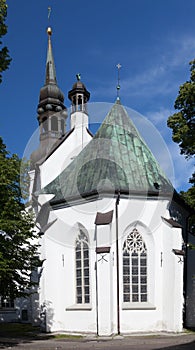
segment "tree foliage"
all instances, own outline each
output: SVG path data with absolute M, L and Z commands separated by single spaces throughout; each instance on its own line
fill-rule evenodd
M 31 212 L 27 212 L 25 209 L 25 205 L 21 195 L 20 176 L 21 164 L 25 169 L 28 165 L 23 163 L 16 154 L 10 155 L 6 148 L 6 147 L 1 138 L 0 139 L 0 295 L 6 298 L 13 299 L 17 297 L 24 296 L 28 293 L 31 287 L 34 283 L 31 279 L 31 274 L 34 269 L 41 265 L 38 250 L 38 236 L 34 230 L 34 221 Z M 27 195 L 28 177 L 27 173 L 23 173 L 23 193 Z
M 167 124 L 172 130 L 172 137 L 173 141 L 179 143 L 180 151 L 187 159 L 194 158 L 195 154 L 195 60 L 190 62 L 190 70 L 191 74 L 190 76 L 190 80 L 181 85 L 179 91 L 178 95 L 175 101 L 174 107 L 178 111 L 168 118 Z M 180 193 L 184 200 L 191 208 L 195 209 L 195 173 L 193 173 L 191 178 L 189 179 L 189 183 L 192 185 L 186 192 L 182 191 Z M 195 234 L 195 215 L 192 215 L 189 220 L 189 228 L 191 233 Z M 194 249 L 193 245 L 190 249 Z
M 185 82 L 184 84 L 180 86 L 179 93 L 176 99 L 174 106 L 178 112 L 169 117 L 167 122 L 168 126 L 172 129 L 172 135 L 173 141 L 178 143 L 180 147 L 181 153 L 185 155 L 187 159 L 195 155 L 195 59 L 194 61 L 190 62 L 191 68 L 190 67 L 191 74 L 190 81 Z
M 195 208 L 195 173 L 193 173 L 192 176 L 189 181 L 192 185 L 192 187 L 191 187 L 185 192 L 182 191 L 181 194 L 185 201 L 193 208 Z
M 7 7 L 6 0 L 0 0 L 0 47 L 2 46 L 2 42 L 1 38 L 7 33 L 7 26 L 5 23 L 5 22 L 7 15 Z M 2 81 L 2 72 L 8 69 L 11 59 L 9 55 L 9 51 L 7 47 L 5 46 L 3 46 L 0 50 L 0 84 Z
M 181 85 L 179 91 L 177 98 L 176 98 L 174 106 L 177 112 L 168 118 L 167 124 L 172 130 L 172 137 L 173 141 L 179 144 L 181 154 L 183 154 L 187 159 L 194 158 L 195 154 L 195 60 L 190 62 L 190 70 L 191 74 L 190 76 L 190 80 Z M 195 208 L 195 172 L 189 180 L 192 186 L 187 192 L 180 192 L 185 201 L 193 208 Z

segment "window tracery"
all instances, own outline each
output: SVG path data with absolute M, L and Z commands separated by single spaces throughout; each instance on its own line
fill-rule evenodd
M 148 302 L 147 279 L 147 249 L 144 241 L 143 240 L 141 235 L 135 227 L 127 237 L 123 246 L 123 301 L 132 303 L 135 302 Z

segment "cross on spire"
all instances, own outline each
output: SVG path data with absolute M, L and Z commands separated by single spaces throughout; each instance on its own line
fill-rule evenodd
M 118 70 L 118 77 L 117 92 L 117 100 L 121 99 L 119 98 L 120 84 L 120 71 L 121 67 L 122 67 L 120 63 L 119 62 L 116 66 Z

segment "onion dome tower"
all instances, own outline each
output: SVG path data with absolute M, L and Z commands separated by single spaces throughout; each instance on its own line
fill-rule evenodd
M 51 39 L 52 31 L 49 26 L 47 30 L 48 38 L 48 44 L 46 66 L 46 73 L 45 82 L 44 86 L 40 90 L 39 102 L 37 110 L 38 115 L 37 118 L 39 123 L 40 133 L 40 145 L 38 149 L 31 155 L 31 161 L 33 167 L 39 161 L 44 158 L 48 154 L 55 142 L 65 134 L 66 130 L 66 126 L 67 110 L 64 104 L 64 96 L 57 84 L 56 73 L 52 49 Z
M 72 89 L 68 93 L 68 98 L 70 99 L 71 103 L 71 116 L 70 120 L 71 124 L 71 129 L 76 128 L 81 128 L 83 131 L 83 127 L 87 128 L 88 130 L 88 119 L 87 102 L 89 101 L 90 95 L 85 86 L 81 81 L 81 76 L 82 75 L 78 74 L 76 76 L 77 80 L 73 85 Z
M 77 73 L 76 78 L 77 78 L 77 82 L 73 84 L 72 91 L 71 89 L 68 93 L 68 97 L 72 103 L 72 108 L 71 113 L 78 112 L 78 111 L 83 112 L 87 114 L 87 102 L 89 101 L 90 95 L 85 86 L 81 81 L 81 75 Z

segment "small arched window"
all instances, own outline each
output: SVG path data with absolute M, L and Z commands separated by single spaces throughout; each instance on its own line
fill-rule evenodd
M 65 123 L 63 119 L 61 121 L 61 128 L 62 136 L 65 132 Z
M 58 131 L 58 120 L 56 116 L 53 116 L 51 119 L 51 130 L 54 131 Z
M 148 302 L 147 279 L 147 249 L 144 241 L 143 240 L 141 235 L 135 227 L 127 237 L 123 246 L 123 302 L 133 303 L 136 302 Z
M 79 95 L 78 98 L 78 105 L 82 105 L 83 102 L 82 95 Z
M 76 303 L 79 304 L 83 304 L 90 303 L 90 288 L 89 267 L 89 244 L 87 236 L 84 231 L 84 230 L 80 228 L 80 232 L 76 240 L 75 254 L 76 256 Z

